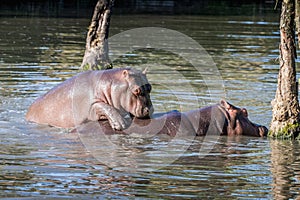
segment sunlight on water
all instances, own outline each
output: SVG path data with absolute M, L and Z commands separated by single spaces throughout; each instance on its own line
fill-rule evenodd
M 84 51 L 86 30 L 90 19 L 2 18 L 0 24 L 4 28 L 0 30 L 0 157 L 0 197 L 25 198 L 72 198 L 76 199 L 105 198 L 153 198 L 169 199 L 178 198 L 213 199 L 223 198 L 272 199 L 299 199 L 299 142 L 285 141 L 274 141 L 262 138 L 244 137 L 224 137 L 177 138 L 173 140 L 167 136 L 147 136 L 142 137 L 124 135 L 98 136 L 101 140 L 95 140 L 85 135 L 87 140 L 83 141 L 80 134 L 67 130 L 29 123 L 25 121 L 24 116 L 29 105 L 39 96 L 66 79 L 78 73 Z M 277 60 L 279 35 L 277 17 L 252 17 L 158 16 L 113 16 L 111 27 L 111 35 L 134 28 L 147 26 L 162 27 L 179 31 L 197 41 L 213 58 L 224 82 L 226 99 L 235 105 L 247 108 L 252 121 L 268 126 L 272 115 L 270 103 L 275 94 L 278 65 Z M 153 86 L 152 98 L 157 113 L 173 110 L 186 111 L 218 102 L 223 91 L 208 84 L 205 80 L 209 73 L 198 73 L 189 62 L 176 55 L 166 51 L 150 49 L 143 49 L 122 54 L 114 63 L 115 67 L 132 66 L 139 69 L 149 68 L 148 77 Z M 106 144 L 108 140 L 119 148 L 114 148 Z M 84 146 L 84 142 L 89 142 L 90 149 Z

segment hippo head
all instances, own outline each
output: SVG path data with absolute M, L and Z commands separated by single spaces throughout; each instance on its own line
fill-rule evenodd
M 239 135 L 256 136 L 260 136 L 262 137 L 267 135 L 268 129 L 264 126 L 259 125 L 251 122 L 248 118 L 248 113 L 246 109 L 244 108 L 239 108 L 232 105 L 224 100 L 221 100 L 219 104 L 219 108 L 223 113 L 225 115 L 227 128 L 224 128 L 223 132 L 227 132 L 227 135 Z
M 151 86 L 146 77 L 146 71 L 140 72 L 142 71 L 131 69 L 124 69 L 122 73 L 122 75 L 126 83 L 127 87 L 127 92 L 125 95 L 124 100 L 121 100 L 121 107 L 132 115 L 138 118 L 149 118 L 152 114 L 154 109 L 153 108 L 152 103 L 150 98 Z

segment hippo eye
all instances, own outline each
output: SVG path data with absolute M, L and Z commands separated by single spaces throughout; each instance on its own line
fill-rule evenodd
M 248 113 L 246 109 L 244 108 L 241 109 L 241 110 L 244 117 L 248 117 Z
M 146 84 L 139 87 L 135 87 L 137 88 L 132 89 L 133 94 L 136 96 L 146 96 L 146 94 L 150 93 L 151 89 L 152 89 L 150 84 Z
M 142 86 L 145 91 L 149 93 L 151 92 L 152 88 L 153 87 L 149 84 L 146 84 Z
M 139 95 L 140 96 L 145 96 L 145 91 L 143 90 L 142 89 Z

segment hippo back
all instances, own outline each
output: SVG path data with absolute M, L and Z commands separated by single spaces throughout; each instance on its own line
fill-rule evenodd
M 193 126 L 198 136 L 209 135 L 222 135 L 224 132 L 224 127 L 226 127 L 227 122 L 225 117 L 223 113 L 219 108 L 218 104 L 210 106 L 209 106 L 195 110 L 190 111 L 185 113 L 185 114 Z

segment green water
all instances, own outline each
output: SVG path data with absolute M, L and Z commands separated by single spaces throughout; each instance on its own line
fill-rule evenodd
M 267 139 L 248 137 L 230 138 L 226 137 L 186 139 L 171 140 L 165 137 L 155 137 L 111 136 L 106 138 L 112 143 L 100 143 L 96 153 L 85 146 L 78 135 L 65 130 L 27 123 L 24 118 L 27 108 L 36 98 L 64 80 L 78 73 L 85 47 L 85 36 L 90 19 L 1 18 L 0 23 L 0 182 L 0 197 L 65 198 L 87 199 L 96 198 L 117 198 L 122 199 L 143 198 L 179 199 L 183 198 L 206 199 L 240 198 L 255 199 L 296 199 L 299 195 L 300 160 L 299 142 L 281 141 L 271 141 Z M 112 17 L 110 36 L 113 36 L 135 28 L 158 27 L 177 31 L 201 45 L 205 51 L 202 55 L 211 56 L 217 70 L 200 72 L 190 62 L 174 52 L 196 51 L 185 47 L 179 39 L 174 45 L 174 37 L 170 51 L 139 46 L 119 55 L 123 48 L 127 48 L 126 40 L 121 43 L 112 43 L 110 56 L 114 58 L 114 67 L 131 66 L 140 69 L 149 67 L 148 77 L 153 87 L 152 99 L 157 113 L 176 109 L 184 111 L 215 103 L 222 97 L 237 106 L 247 108 L 252 121 L 268 126 L 272 115 L 270 101 L 274 98 L 278 68 L 278 16 L 241 17 L 183 16 L 117 16 Z M 154 36 L 152 32 L 144 31 L 140 36 L 145 38 L 145 43 L 152 37 L 160 44 L 170 44 L 170 38 Z M 213 77 L 212 82 L 206 81 Z M 223 84 L 222 88 L 216 82 Z

